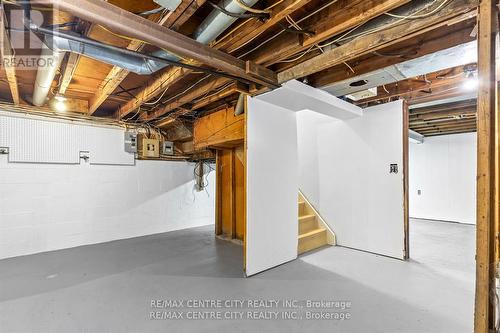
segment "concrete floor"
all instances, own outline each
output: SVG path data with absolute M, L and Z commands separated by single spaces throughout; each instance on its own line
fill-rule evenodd
M 198 228 L 5 260 L 0 261 L 0 331 L 5 332 L 256 332 L 416 332 L 421 333 L 472 332 L 473 313 L 474 261 L 474 226 L 417 220 L 411 222 L 412 261 L 406 262 L 340 247 L 332 247 L 302 256 L 297 260 L 247 279 L 242 276 L 242 252 L 240 246 L 214 239 L 211 227 Z M 342 321 L 280 320 L 149 320 L 151 299 L 287 299 L 346 300 L 352 302 L 351 319 Z

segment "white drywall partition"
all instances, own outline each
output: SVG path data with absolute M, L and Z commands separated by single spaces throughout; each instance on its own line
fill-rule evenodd
M 246 274 L 249 276 L 297 258 L 298 230 L 298 186 L 296 113 L 286 109 L 264 102 L 256 98 L 249 98 L 247 112 L 247 218 L 246 241 Z
M 410 182 L 409 203 L 411 217 L 438 220 L 475 224 L 476 218 L 476 179 L 477 137 L 476 133 L 468 133 L 433 137 L 427 137 L 423 144 L 410 144 L 409 157 Z
M 386 104 L 365 109 L 362 117 L 341 121 L 310 111 L 302 111 L 297 114 L 299 162 L 299 187 L 336 234 L 339 245 L 402 259 L 404 254 L 403 163 L 403 106 L 401 100 Z M 398 164 L 399 173 L 390 173 L 390 164 Z
M 194 165 L 186 162 L 144 161 L 132 161 L 132 165 L 98 165 L 97 163 L 118 164 L 122 162 L 127 163 L 127 157 L 123 151 L 123 131 L 108 128 L 85 126 L 100 142 L 93 140 L 84 146 L 91 148 L 91 158 L 96 164 L 79 160 L 79 145 L 72 141 L 68 143 L 57 139 L 61 134 L 63 138 L 78 137 L 84 126 L 49 121 L 29 120 L 29 129 L 47 128 L 54 135 L 44 141 L 52 146 L 41 146 L 39 153 L 25 143 L 42 141 L 45 130 L 29 133 L 28 139 L 24 142 L 23 137 L 27 132 L 19 132 L 16 137 L 13 129 L 26 128 L 20 118 L 8 118 L 16 120 L 12 127 L 3 124 L 3 142 L 10 147 L 15 147 L 16 158 L 24 159 L 24 163 L 9 163 L 10 155 L 0 155 L 0 259 L 5 258 L 71 247 L 170 231 L 215 223 L 214 189 L 215 181 L 214 171 L 208 175 L 208 186 L 205 192 L 194 191 Z M 28 162 L 39 159 L 40 163 Z M 81 164 L 66 164 L 72 162 Z
M 279 88 L 268 93 L 259 96 L 260 100 L 282 107 L 291 111 L 297 112 L 307 109 L 339 119 L 350 119 L 362 116 L 362 109 L 355 105 L 334 96 L 325 91 L 310 86 L 296 80 L 292 80 L 285 83 Z

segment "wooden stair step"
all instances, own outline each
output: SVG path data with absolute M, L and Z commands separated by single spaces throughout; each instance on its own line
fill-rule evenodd
M 306 205 L 305 201 L 300 201 L 298 202 L 299 212 L 299 216 L 303 216 L 305 213 L 306 209 Z
M 327 245 L 327 232 L 325 228 L 318 228 L 311 231 L 301 235 L 299 235 L 298 242 L 298 253 L 301 254 L 321 247 Z
M 301 235 L 309 232 L 313 230 L 318 228 L 318 224 L 317 219 L 315 215 L 307 215 L 299 217 L 299 235 Z

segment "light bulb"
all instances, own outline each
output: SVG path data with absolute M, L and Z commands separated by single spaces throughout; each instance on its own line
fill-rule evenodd
M 64 102 L 62 101 L 57 101 L 54 105 L 56 111 L 61 112 L 65 112 L 66 110 L 66 106 Z
M 468 91 L 472 91 L 477 89 L 478 85 L 478 79 L 475 77 L 468 77 L 464 82 L 462 86 L 464 90 Z

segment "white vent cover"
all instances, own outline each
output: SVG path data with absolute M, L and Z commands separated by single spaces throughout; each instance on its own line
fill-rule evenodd
M 377 96 L 377 87 L 376 87 L 358 92 L 356 92 L 346 96 L 348 98 L 354 101 L 362 100 L 363 99 L 372 97 Z

